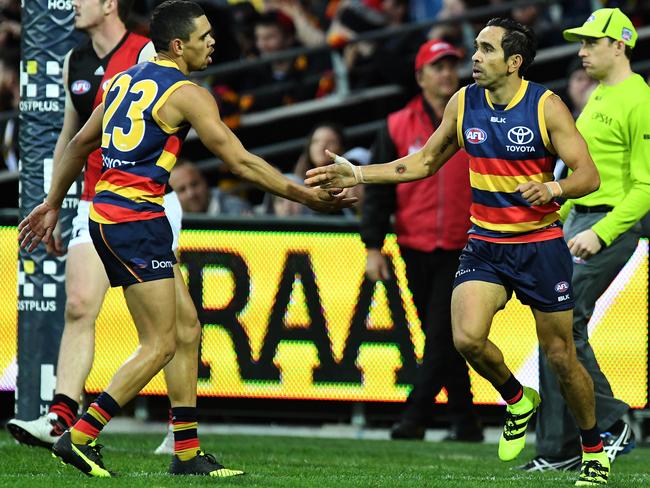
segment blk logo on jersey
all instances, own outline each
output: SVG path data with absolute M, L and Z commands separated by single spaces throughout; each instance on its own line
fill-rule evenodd
M 71 85 L 71 90 L 73 94 L 78 95 L 82 95 L 89 92 L 91 88 L 91 83 L 86 80 L 75 80 Z
M 487 140 L 487 135 L 485 131 L 479 128 L 470 128 L 465 131 L 465 137 L 467 141 L 472 144 L 481 144 Z

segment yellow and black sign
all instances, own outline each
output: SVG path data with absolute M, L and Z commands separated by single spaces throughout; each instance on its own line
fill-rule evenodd
M 383 252 L 390 258 L 396 280 L 375 284 L 364 279 L 365 249 L 356 233 L 183 230 L 180 242 L 181 256 L 190 292 L 195 302 L 203 328 L 199 388 L 199 395 L 232 397 L 366 401 L 405 401 L 424 345 L 424 338 L 405 278 L 404 268 L 394 236 L 387 238 Z M 601 298 L 590 324 L 592 343 L 600 363 L 617 396 L 636 408 L 647 404 L 648 300 L 648 244 L 644 239 L 624 270 Z M 110 290 L 97 323 L 96 357 L 86 388 L 96 393 L 104 389 L 118 366 L 131 354 L 137 343 L 137 336 L 119 289 Z M 529 309 L 514 299 L 496 317 L 490 338 L 503 350 L 507 363 L 523 383 L 537 385 L 537 344 L 533 319 Z M 0 341 L 0 388 L 11 388 L 11 366 L 16 361 L 15 228 L 0 229 L 0 264 L 5 282 L 0 293 L 0 305 L 3 311 L 2 336 L 11 340 Z M 471 372 L 475 403 L 491 404 L 501 402 L 498 395 L 488 382 Z M 143 390 L 147 394 L 164 394 L 166 390 L 161 373 Z M 437 399 L 446 401 L 444 390 Z

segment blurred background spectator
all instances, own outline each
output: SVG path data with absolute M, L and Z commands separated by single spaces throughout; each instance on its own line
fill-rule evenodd
M 176 163 L 171 173 L 169 183 L 177 194 L 184 212 L 201 213 L 211 216 L 228 215 L 248 215 L 252 214 L 251 206 L 242 198 L 224 188 L 210 188 L 205 178 L 194 164 L 187 160 L 181 160 Z
M 310 47 L 321 45 L 325 43 L 325 33 L 321 26 L 318 18 L 313 11 L 310 11 L 307 3 L 303 4 L 298 0 L 266 0 L 265 7 L 267 11 L 277 11 L 282 13 L 291 20 L 295 29 L 295 35 L 298 42 L 303 46 Z
M 17 48 L 20 46 L 21 28 L 20 18 L 21 8 L 21 2 L 18 0 L 0 0 L 0 49 L 11 47 Z
M 326 165 L 332 162 L 325 153 L 325 149 L 348 158 L 353 164 L 360 165 L 368 164 L 370 157 L 370 151 L 361 147 L 355 147 L 346 152 L 347 146 L 342 126 L 333 122 L 323 122 L 315 126 L 307 139 L 304 149 L 297 162 L 294 169 L 294 174 L 304 180 L 307 171 L 312 168 Z M 349 190 L 351 194 L 359 199 L 358 209 L 360 208 L 363 200 L 364 189 L 364 185 L 359 185 Z M 342 214 L 349 217 L 355 216 L 357 212 L 353 209 L 343 209 Z
M 294 58 L 276 61 L 254 69 L 240 80 L 239 89 L 240 94 L 239 107 L 241 112 L 252 112 L 320 97 L 332 92 L 333 82 L 328 56 L 319 54 L 313 55 L 300 55 Z M 259 57 L 262 58 L 301 45 L 296 37 L 296 30 L 292 20 L 281 11 L 268 11 L 257 18 L 254 23 L 255 46 Z
M 574 119 L 577 119 L 586 104 L 589 97 L 597 85 L 596 81 L 589 77 L 582 65 L 582 61 L 576 57 L 569 63 L 566 75 L 567 77 L 567 86 L 565 92 L 560 94 L 572 113 Z
M 294 168 L 294 174 L 299 177 L 304 179 L 307 171 L 312 168 L 324 166 L 330 164 L 330 160 L 325 153 L 325 148 L 337 154 L 342 154 L 345 149 L 345 138 L 343 129 L 339 124 L 332 122 L 322 122 L 314 127 L 307 138 L 303 151 L 298 159 Z

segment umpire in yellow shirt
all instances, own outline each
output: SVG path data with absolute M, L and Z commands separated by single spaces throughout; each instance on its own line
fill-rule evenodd
M 576 124 L 600 173 L 601 185 L 599 190 L 584 197 L 567 201 L 559 212 L 565 222 L 564 233 L 574 260 L 573 283 L 575 304 L 573 330 L 579 359 L 590 374 L 595 386 L 597 423 L 603 433 L 604 447 L 611 461 L 634 447 L 634 436 L 629 426 L 621 418 L 630 408 L 626 403 L 614 397 L 609 383 L 599 366 L 588 340 L 588 323 L 598 299 L 623 267 L 635 250 L 640 236 L 640 220 L 650 209 L 650 89 L 642 77 L 631 70 L 630 59 L 638 35 L 629 18 L 618 9 L 604 8 L 594 12 L 582 26 L 564 31 L 565 40 L 582 43 L 579 54 L 586 72 L 600 83 L 591 95 Z M 522 468 L 529 471 L 565 470 L 579 468 L 581 458 L 579 431 L 562 397 L 554 374 L 540 353 L 540 393 L 543 400 L 538 410 L 537 427 L 537 456 Z

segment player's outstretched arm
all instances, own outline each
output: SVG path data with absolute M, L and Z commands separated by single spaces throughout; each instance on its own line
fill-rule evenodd
M 35 208 L 30 213 L 18 226 L 19 234 L 18 238 L 21 246 L 31 252 L 36 248 L 41 241 L 48 243 L 57 222 L 61 204 L 69 188 L 79 175 L 84 167 L 87 157 L 92 151 L 100 147 L 103 112 L 103 104 L 100 104 L 83 127 L 72 139 L 67 145 L 63 153 L 60 164 L 54 169 L 49 193 L 44 202 Z
M 193 126 L 203 144 L 214 154 L 221 158 L 233 173 L 269 192 L 304 204 L 316 210 L 327 212 L 350 206 L 356 203 L 357 199 L 335 191 L 327 191 L 320 189 L 312 189 L 299 185 L 285 177 L 263 159 L 248 152 L 234 134 L 221 120 L 216 102 L 208 91 L 195 85 L 186 85 L 175 92 L 162 109 L 165 117 L 169 117 L 169 121 L 180 123 L 185 120 Z
M 308 170 L 305 182 L 308 186 L 319 186 L 327 188 L 344 188 L 354 186 L 360 183 L 380 183 L 384 184 L 405 182 L 422 179 L 435 173 L 459 149 L 456 126 L 457 118 L 457 93 L 450 100 L 446 106 L 441 124 L 428 140 L 424 147 L 417 152 L 391 162 L 383 164 L 374 164 L 362 167 L 354 166 L 343 158 L 330 152 L 326 151 L 334 164 Z

